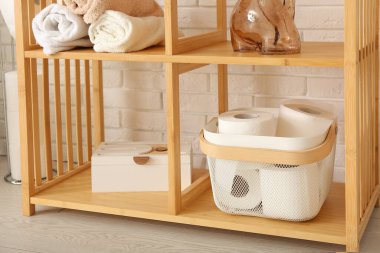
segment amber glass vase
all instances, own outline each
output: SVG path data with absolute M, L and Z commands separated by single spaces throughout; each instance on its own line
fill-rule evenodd
M 295 54 L 301 52 L 301 46 L 299 33 L 294 22 L 295 10 L 295 0 L 239 0 L 236 4 L 233 11 L 231 23 L 231 38 L 234 51 L 257 51 L 263 54 Z

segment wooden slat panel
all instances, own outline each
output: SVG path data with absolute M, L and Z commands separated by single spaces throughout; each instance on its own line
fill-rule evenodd
M 83 163 L 83 145 L 82 128 L 82 124 L 81 105 L 82 107 L 81 98 L 81 79 L 80 74 L 81 76 L 80 69 L 80 62 L 79 60 L 75 60 L 75 86 L 76 106 L 76 123 L 77 149 L 77 153 L 78 165 L 82 165 Z
M 85 80 L 85 94 L 86 114 L 86 124 L 87 144 L 87 160 L 89 161 L 91 160 L 92 152 L 92 131 L 91 110 L 91 102 L 90 81 L 90 66 L 89 61 L 85 61 L 84 65 L 84 69 L 85 75 L 84 74 Z
M 41 163 L 40 142 L 40 138 L 39 115 L 39 104 L 38 97 L 39 93 L 38 91 L 37 68 L 37 63 L 36 59 L 31 59 L 30 61 L 31 67 L 30 72 L 32 95 L 32 104 L 33 126 L 33 142 L 34 160 L 34 164 L 35 182 L 38 187 L 42 184 L 41 173 Z
M 59 60 L 54 60 L 54 79 L 55 111 L 55 117 L 56 139 L 56 150 L 57 168 L 57 172 L 58 176 L 59 176 L 63 175 L 64 171 L 63 170 L 63 152 L 62 147 L 63 149 L 62 134 L 62 125 L 61 106 L 61 102 L 60 81 L 60 65 Z
M 46 180 L 49 181 L 53 179 L 52 153 L 51 138 L 51 134 L 50 111 L 50 101 L 49 96 L 50 98 L 49 89 L 49 63 L 47 59 L 42 59 L 42 93 L 43 115 L 44 133 L 45 155 Z
M 65 104 L 66 126 L 66 133 L 67 155 L 67 165 L 68 171 L 69 171 L 73 170 L 74 166 L 73 151 L 73 143 L 72 134 L 73 136 L 72 127 L 72 122 L 71 101 L 71 83 L 70 64 L 70 60 L 65 60 Z
M 105 136 L 104 131 L 104 112 L 103 89 L 103 82 L 102 65 L 102 61 L 92 61 L 92 74 L 93 90 L 94 122 L 94 142 L 95 146 L 97 146 L 104 141 Z

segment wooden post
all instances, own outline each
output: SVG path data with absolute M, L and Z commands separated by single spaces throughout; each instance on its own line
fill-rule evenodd
M 70 64 L 70 60 L 66 59 L 65 62 L 65 108 L 66 114 L 65 112 L 66 120 L 66 134 L 67 156 L 67 165 L 68 171 L 72 171 L 74 167 L 73 150 L 72 128 L 72 122 L 71 101 L 72 98 L 71 93 L 71 83 Z
M 218 65 L 218 97 L 219 113 L 223 113 L 227 111 L 228 111 L 228 66 L 226 65 Z
M 22 209 L 23 215 L 30 216 L 35 213 L 35 206 L 31 204 L 30 199 L 34 194 L 35 186 L 34 177 L 33 140 L 32 107 L 31 94 L 32 90 L 31 89 L 30 70 L 31 70 L 30 60 L 24 58 L 24 51 L 29 49 L 29 25 L 27 21 L 24 17 L 28 17 L 28 7 L 25 3 L 25 1 L 19 0 L 15 0 L 15 7 L 16 27 L 18 27 L 16 37 L 17 61 L 18 72 L 19 110 L 20 127 L 21 151 L 20 149 L 21 154 L 20 159 L 21 159 L 22 179 Z
M 359 152 L 358 148 L 359 142 L 359 79 L 358 71 L 359 67 L 359 48 L 358 41 L 359 35 L 358 30 L 359 18 L 359 9 L 358 0 L 346 0 L 345 3 L 345 86 L 345 117 L 346 163 L 346 185 L 345 183 L 346 195 L 346 244 L 348 252 L 355 252 L 359 251 L 359 241 L 360 205 L 359 160 Z
M 92 61 L 92 74 L 93 90 L 94 122 L 94 142 L 95 146 L 97 146 L 104 141 L 105 137 L 104 126 L 104 112 L 103 89 L 103 83 L 102 62 L 100 61 Z
M 376 1 L 376 7 L 375 29 L 376 33 L 375 38 L 375 58 L 376 56 L 375 63 L 375 97 L 376 95 L 375 108 L 376 113 L 375 118 L 375 134 L 376 149 L 375 158 L 375 165 L 377 169 L 376 180 L 376 184 L 377 186 L 380 182 L 380 174 L 379 155 L 380 157 L 379 148 L 379 112 L 380 108 L 378 107 L 380 106 L 379 101 L 379 84 L 380 86 L 379 79 L 379 70 L 380 72 L 379 66 L 380 68 L 379 59 L 379 32 L 380 26 L 379 28 L 380 9 L 380 5 L 379 1 Z M 380 207 L 380 197 L 377 203 L 377 207 Z
M 169 212 L 174 215 L 177 215 L 181 210 L 181 176 L 180 133 L 180 114 L 179 91 L 179 75 L 178 64 L 170 63 L 166 63 L 166 73 L 167 83 L 166 87 L 167 101 L 167 130 L 169 166 L 169 191 L 168 195 L 169 205 Z

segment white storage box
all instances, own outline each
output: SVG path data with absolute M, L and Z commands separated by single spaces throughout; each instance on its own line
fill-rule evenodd
M 97 148 L 92 157 L 92 192 L 138 192 L 161 191 L 168 191 L 168 158 L 166 145 L 162 144 L 130 143 L 103 143 Z M 181 162 L 181 179 L 182 190 L 191 185 L 192 153 L 191 144 L 182 145 Z
M 255 216 L 294 221 L 303 221 L 312 219 L 318 214 L 328 194 L 332 181 L 334 167 L 336 134 L 337 129 L 335 123 L 330 129 L 327 137 L 321 145 L 315 148 L 302 151 L 239 147 L 217 145 L 206 139 L 206 131 L 209 131 L 207 135 L 211 135 L 213 140 L 219 136 L 226 138 L 217 133 L 217 120 L 212 120 L 201 133 L 200 138 L 201 149 L 207 156 L 215 204 L 219 209 L 227 213 L 234 214 Z M 231 140 L 236 136 L 229 136 Z M 297 143 L 297 139 L 290 142 Z

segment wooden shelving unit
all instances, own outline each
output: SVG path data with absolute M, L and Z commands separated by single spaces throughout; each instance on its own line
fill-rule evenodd
M 379 158 L 378 154 L 379 76 L 379 2 L 375 0 L 345 0 L 345 43 L 332 43 L 310 42 L 303 43 L 302 53 L 298 55 L 263 56 L 256 53 L 235 53 L 227 39 L 226 0 L 217 0 L 217 26 L 215 32 L 178 39 L 178 8 L 176 0 L 165 0 L 166 47 L 154 47 L 139 52 L 126 54 L 96 53 L 90 49 L 77 49 L 48 56 L 36 45 L 31 29 L 31 20 L 39 10 L 45 6 L 47 1 L 41 0 L 37 7 L 33 1 L 16 0 L 17 24 L 17 54 L 19 77 L 22 170 L 23 214 L 29 216 L 35 214 L 35 205 L 42 205 L 133 217 L 293 238 L 346 245 L 348 252 L 358 252 L 360 241 L 379 196 Z M 228 110 L 227 64 L 286 66 L 334 67 L 345 68 L 346 184 L 333 184 L 331 192 L 319 215 L 311 221 L 296 223 L 253 217 L 233 216 L 220 212 L 213 203 L 208 170 L 195 170 L 192 185 L 182 192 L 180 182 L 180 134 L 179 75 L 209 64 L 218 64 L 218 84 L 219 112 Z M 169 191 L 164 193 L 91 193 L 91 149 L 83 148 L 99 145 L 104 139 L 104 125 L 102 61 L 159 62 L 165 63 L 167 80 L 167 128 L 169 155 Z M 42 97 L 38 97 L 38 66 L 42 66 Z M 61 108 L 62 92 L 66 103 L 75 98 L 74 110 L 67 103 L 62 114 Z M 47 180 L 43 182 L 41 178 L 41 169 L 46 170 Z M 50 101 L 50 89 L 54 89 L 54 101 Z M 41 149 L 40 137 L 41 129 L 44 144 Z M 68 145 L 63 146 L 63 130 Z M 53 80 L 54 88 L 49 87 L 49 80 Z M 73 132 L 77 145 L 73 147 Z M 53 172 L 53 167 L 57 167 L 57 176 Z M 53 162 L 53 149 L 57 158 Z M 39 104 L 43 109 L 40 116 Z M 43 124 L 38 123 L 41 115 Z M 53 118 L 56 124 L 50 124 Z M 68 124 L 62 124 L 64 118 Z M 49 113 L 52 108 L 55 114 Z M 77 158 L 74 163 L 74 152 Z M 80 97 L 82 91 L 85 98 Z

